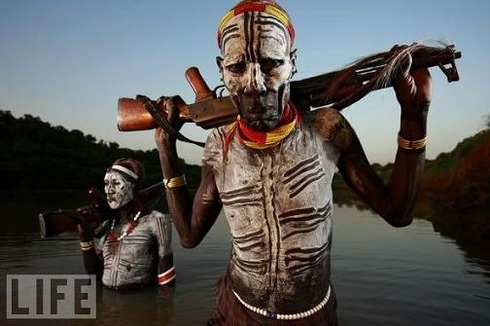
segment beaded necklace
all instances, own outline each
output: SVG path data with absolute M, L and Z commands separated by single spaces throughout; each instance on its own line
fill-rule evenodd
M 292 103 L 288 103 L 284 110 L 281 120 L 279 122 L 278 126 L 272 130 L 266 131 L 258 131 L 250 128 L 238 117 L 236 121 L 228 127 L 225 136 L 224 153 L 226 154 L 230 146 L 231 141 L 236 133 L 240 142 L 248 147 L 256 149 L 263 149 L 273 147 L 280 143 L 280 141 L 288 136 L 294 129 L 300 120 L 300 116 Z
M 141 211 L 138 211 L 131 222 L 130 221 L 129 225 L 123 233 L 117 237 L 116 237 L 114 229 L 115 227 L 115 219 L 113 219 L 111 227 L 109 231 L 109 242 L 117 242 L 121 240 L 131 233 L 138 224 L 138 220 L 141 214 Z

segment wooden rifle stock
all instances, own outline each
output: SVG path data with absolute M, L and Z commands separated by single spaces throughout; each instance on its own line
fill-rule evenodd
M 119 211 L 110 208 L 104 196 L 98 188 L 94 187 L 89 189 L 88 194 L 91 202 L 90 205 L 80 207 L 74 210 L 70 209 L 60 209 L 53 211 L 45 212 L 38 214 L 40 232 L 41 238 L 51 237 L 56 236 L 62 233 L 71 233 L 78 232 L 78 224 L 87 225 L 95 229 L 96 237 L 98 237 L 98 229 L 104 221 L 114 218 Z M 159 182 L 140 191 L 137 198 L 145 205 L 152 201 L 165 192 L 165 188 L 163 182 Z
M 188 105 L 182 101 L 179 106 L 179 117 L 184 122 L 193 122 L 204 129 L 208 129 L 227 124 L 233 122 L 237 116 L 237 111 L 231 100 L 228 96 L 224 97 L 217 97 L 215 93 L 209 88 L 199 71 L 197 67 L 192 67 L 186 70 L 186 78 L 194 91 L 196 96 L 196 103 Z M 158 122 L 141 102 L 132 98 L 123 97 L 118 99 L 118 113 L 117 126 L 120 131 L 125 131 L 146 130 L 153 129 L 159 126 Z M 156 109 L 167 114 L 166 110 L 161 102 L 152 103 Z
M 371 91 L 392 86 L 390 82 L 376 83 L 376 79 L 380 73 L 384 73 L 393 57 L 393 52 L 389 51 L 370 56 L 347 68 L 308 78 L 291 82 L 291 100 L 301 109 L 309 109 L 326 106 L 341 110 L 359 100 Z M 183 102 L 179 105 L 180 117 L 183 122 L 193 122 L 204 129 L 208 129 L 231 123 L 236 119 L 238 112 L 229 96 L 218 97 L 216 93 L 210 90 L 196 67 L 192 67 L 186 71 L 186 77 L 196 95 L 196 102 L 188 105 Z M 455 59 L 461 58 L 461 53 L 451 45 L 444 47 L 445 48 L 416 45 L 411 53 L 412 59 L 411 71 L 438 66 L 447 77 L 449 83 L 460 79 L 455 64 Z M 118 100 L 118 130 L 123 131 L 144 130 L 156 128 L 160 125 L 152 116 L 141 102 L 135 99 L 123 97 Z M 166 114 L 162 103 L 155 102 L 153 107 Z

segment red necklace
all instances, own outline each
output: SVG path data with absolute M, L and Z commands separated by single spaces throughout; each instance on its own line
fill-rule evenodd
M 225 136 L 225 153 L 226 153 L 235 134 L 237 134 L 239 141 L 248 147 L 259 149 L 269 148 L 277 145 L 280 141 L 288 136 L 294 129 L 300 118 L 299 114 L 293 104 L 289 103 L 285 108 L 281 119 L 277 126 L 273 130 L 267 131 L 259 131 L 251 129 L 244 124 L 241 119 L 238 118 L 234 123 L 229 126 Z

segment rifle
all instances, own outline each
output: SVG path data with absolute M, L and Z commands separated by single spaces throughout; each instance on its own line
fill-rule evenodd
M 400 52 L 388 51 L 368 56 L 343 69 L 304 79 L 290 82 L 291 101 L 299 108 L 311 109 L 328 106 L 338 110 L 341 110 L 359 100 L 371 91 L 391 87 L 391 78 L 406 58 L 406 54 L 410 54 L 412 59 L 410 71 L 437 66 L 446 75 L 448 82 L 459 81 L 459 76 L 455 63 L 455 59 L 461 58 L 461 52 L 455 50 L 454 44 L 443 47 L 427 46 L 415 43 Z M 205 129 L 209 129 L 230 123 L 236 120 L 238 112 L 229 96 L 218 96 L 216 91 L 224 86 L 218 86 L 212 92 L 196 67 L 191 67 L 184 73 L 196 96 L 195 103 L 187 104 L 178 96 L 179 119 L 183 122 L 192 122 Z M 120 131 L 149 130 L 159 126 L 174 135 L 177 139 L 192 143 L 202 146 L 204 144 L 190 140 L 173 129 L 167 122 L 165 109 L 162 102 L 156 102 L 138 94 L 136 99 L 124 97 L 118 99 L 118 115 L 117 126 Z
M 103 222 L 116 217 L 118 211 L 110 208 L 104 196 L 98 188 L 93 187 L 88 190 L 88 195 L 92 204 L 73 209 L 60 209 L 53 211 L 38 213 L 40 233 L 42 239 L 55 236 L 67 232 L 78 232 L 77 228 L 78 224 L 89 226 L 95 230 L 95 237 L 100 237 L 105 230 Z M 165 192 L 164 182 L 160 182 L 141 190 L 138 194 L 138 199 L 144 205 L 146 205 L 158 196 Z

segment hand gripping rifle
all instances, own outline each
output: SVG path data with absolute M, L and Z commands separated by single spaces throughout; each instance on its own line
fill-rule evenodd
M 80 224 L 85 226 L 89 226 L 95 230 L 95 237 L 99 237 L 106 230 L 102 227 L 105 221 L 113 218 L 118 214 L 118 210 L 114 210 L 110 208 L 104 196 L 98 188 L 92 186 L 88 191 L 91 204 L 74 209 L 60 209 L 53 211 L 38 213 L 40 233 L 42 239 L 55 236 L 67 232 L 78 232 L 77 225 Z M 138 195 L 138 199 L 144 206 L 159 196 L 164 193 L 165 189 L 163 182 L 159 182 L 140 191 Z
M 392 86 L 391 81 L 395 74 L 400 72 L 401 67 L 406 63 L 408 53 L 412 59 L 410 71 L 438 66 L 446 76 L 449 82 L 459 81 L 455 60 L 461 58 L 461 52 L 455 50 L 455 46 L 433 47 L 415 43 L 409 46 L 395 47 L 389 51 L 368 56 L 343 69 L 304 79 L 291 82 L 291 100 L 300 109 L 314 109 L 320 107 L 329 107 L 340 110 L 356 102 L 372 91 Z M 217 96 L 218 87 L 212 92 L 195 66 L 186 70 L 186 77 L 196 95 L 195 103 L 187 104 L 179 98 L 179 118 L 184 122 L 192 122 L 205 129 L 209 129 L 230 123 L 236 120 L 238 112 L 229 96 Z M 118 117 L 117 126 L 120 131 L 149 130 L 160 126 L 180 140 L 196 144 L 202 146 L 203 144 L 189 139 L 173 129 L 166 120 L 166 112 L 161 101 L 152 101 L 144 96 L 138 95 L 135 99 L 123 97 L 118 100 Z

